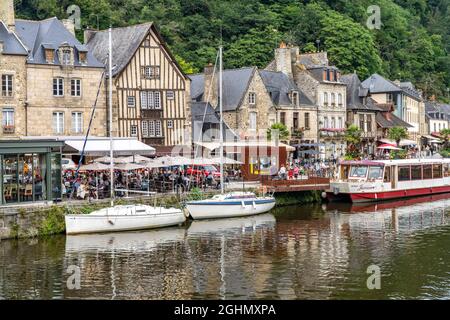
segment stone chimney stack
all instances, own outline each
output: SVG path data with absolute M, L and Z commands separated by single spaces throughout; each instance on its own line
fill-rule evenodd
M 215 109 L 218 104 L 218 91 L 219 71 L 214 72 L 215 66 L 210 62 L 204 69 L 204 87 L 203 102 L 209 102 Z
M 14 0 L 1 0 L 0 3 L 0 20 L 7 26 L 10 31 L 15 31 L 15 19 L 14 4 Z
M 63 19 L 62 22 L 67 30 L 74 36 L 75 36 L 75 26 L 73 20 L 67 19 Z
M 283 42 L 281 42 L 280 47 L 276 49 L 275 48 L 275 53 L 276 71 L 281 72 L 282 72 L 292 78 L 293 77 L 292 68 L 293 57 L 292 54 L 292 48 L 290 48 Z M 294 59 L 296 59 L 296 55 L 295 54 Z
M 88 27 L 84 30 L 84 44 L 87 44 L 93 37 L 97 31 Z

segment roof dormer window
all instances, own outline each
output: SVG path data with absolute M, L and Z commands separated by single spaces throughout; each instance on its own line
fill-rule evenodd
M 74 64 L 73 48 L 68 45 L 67 45 L 63 44 L 65 45 L 60 46 L 58 50 L 60 63 L 64 66 L 69 66 Z

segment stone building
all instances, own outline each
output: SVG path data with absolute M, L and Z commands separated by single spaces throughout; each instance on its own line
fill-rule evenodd
M 360 79 L 356 73 L 350 74 L 341 76 L 341 81 L 347 85 L 347 126 L 354 125 L 358 127 L 362 132 L 361 151 L 365 154 L 374 154 L 376 151 L 378 133 L 377 122 L 377 118 L 382 109 L 376 105 L 375 101 L 366 96 L 367 90 L 362 88 Z
M 185 144 L 191 137 L 190 94 L 190 80 L 183 72 L 153 23 L 145 23 L 128 27 L 112 29 L 113 63 L 113 116 L 114 120 L 113 135 L 121 137 L 136 137 L 141 141 L 156 148 L 157 154 L 169 153 L 173 146 Z M 85 43 L 99 61 L 107 61 L 109 49 L 109 36 L 108 30 L 99 31 L 87 30 L 85 34 Z
M 317 130 L 317 108 L 313 102 L 296 86 L 293 80 L 288 75 L 281 71 L 275 71 L 261 70 L 260 74 L 272 100 L 276 111 L 276 119 L 270 119 L 269 126 L 275 123 L 283 123 L 290 131 L 289 143 L 292 145 L 306 143 L 314 143 L 318 141 Z
M 26 62 L 28 54 L 27 49 L 15 32 L 15 26 L 14 11 L 12 8 L 12 1 L 3 1 L 0 5 L 0 103 L 2 127 L 0 131 L 0 137 L 8 138 L 26 135 L 26 128 L 25 124 L 26 114 L 26 99 L 27 93 L 26 70 Z
M 223 70 L 223 115 L 225 123 L 242 139 L 265 136 L 267 130 L 271 123 L 275 123 L 277 115 L 270 96 L 266 88 L 260 73 L 257 67 L 249 67 L 247 68 Z M 192 85 L 191 96 L 194 102 L 209 102 L 215 109 L 218 113 L 219 72 L 214 70 L 213 66 L 210 65 L 205 68 L 205 72 L 201 74 L 191 75 Z
M 326 52 L 299 54 L 299 47 L 288 47 L 282 44 L 276 52 L 276 59 L 266 68 L 269 70 L 282 70 L 292 78 L 297 87 L 303 91 L 308 99 L 312 101 L 317 107 L 317 119 L 319 150 L 321 159 L 334 159 L 344 156 L 346 149 L 346 144 L 344 135 L 346 120 L 346 85 L 340 81 L 340 71 L 334 66 L 330 66 Z
M 391 81 L 377 74 L 374 74 L 361 83 L 363 87 L 368 90 L 368 95 L 379 104 L 387 104 L 393 106 L 394 115 L 410 125 L 408 131 L 410 138 L 420 145 L 421 136 L 427 132 L 425 117 L 425 106 L 420 91 L 416 90 L 413 84 L 409 82 Z

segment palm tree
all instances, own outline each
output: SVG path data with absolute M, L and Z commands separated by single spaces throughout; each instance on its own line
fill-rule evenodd
M 361 138 L 362 132 L 356 125 L 352 124 L 346 129 L 345 134 L 345 139 L 347 143 L 347 156 L 354 158 L 356 158 L 359 154 L 359 149 L 360 151 L 359 145 L 361 141 Z
M 445 128 L 440 131 L 440 135 L 444 140 L 444 149 L 448 149 L 449 142 L 450 136 L 450 130 L 449 128 Z
M 289 137 L 290 133 L 288 129 L 284 124 L 280 123 L 275 123 L 268 129 L 267 130 L 267 139 L 270 140 L 271 140 L 272 136 L 272 131 L 273 131 L 277 130 L 279 133 L 279 139 L 282 140 L 287 140 Z
M 404 139 L 408 138 L 408 133 L 406 128 L 402 127 L 393 127 L 389 129 L 388 134 L 388 138 L 395 141 L 398 147 L 400 146 L 400 142 L 403 138 Z

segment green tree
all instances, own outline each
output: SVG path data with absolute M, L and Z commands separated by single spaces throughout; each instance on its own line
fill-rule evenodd
M 199 71 L 193 64 L 186 61 L 181 57 L 177 55 L 175 55 L 175 58 L 185 74 L 193 74 L 198 72 Z
M 450 131 L 450 129 L 449 128 L 445 128 L 440 131 L 440 135 L 444 141 L 444 149 L 449 149 Z
M 267 130 L 267 139 L 270 140 L 272 139 L 272 131 L 278 131 L 278 135 L 280 140 L 286 140 L 289 138 L 290 134 L 290 133 L 288 129 L 284 124 L 280 123 L 275 123 L 268 129 Z
M 353 159 L 359 157 L 360 153 L 360 144 L 361 140 L 362 132 L 356 125 L 352 124 L 346 129 L 345 134 L 345 140 L 347 143 L 347 151 L 346 158 Z
M 400 142 L 403 138 L 404 139 L 408 138 L 408 133 L 406 128 L 396 126 L 398 127 L 393 127 L 389 129 L 388 134 L 388 138 L 395 141 L 398 147 L 400 146 Z

